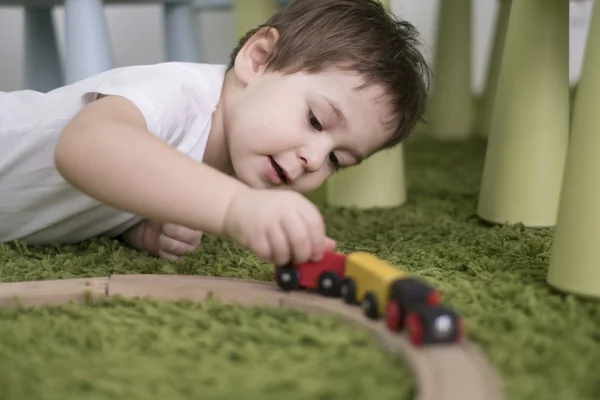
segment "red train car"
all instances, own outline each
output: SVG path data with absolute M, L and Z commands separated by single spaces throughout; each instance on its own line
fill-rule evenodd
M 289 291 L 302 289 L 315 291 L 324 296 L 331 297 L 337 297 L 341 296 L 341 282 L 344 277 L 346 255 L 333 252 L 326 252 L 323 258 L 318 262 L 310 262 L 297 265 L 289 264 L 275 267 L 275 281 L 282 290 Z

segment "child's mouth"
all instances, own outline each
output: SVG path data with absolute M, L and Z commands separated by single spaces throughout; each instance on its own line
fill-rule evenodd
M 272 156 L 269 156 L 270 161 L 273 166 L 276 173 L 283 183 L 288 183 L 288 179 L 283 170 L 279 165 L 274 159 Z

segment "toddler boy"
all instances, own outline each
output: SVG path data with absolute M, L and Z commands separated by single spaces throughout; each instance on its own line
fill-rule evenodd
M 427 66 L 417 47 L 417 33 L 412 25 L 389 16 L 377 0 L 295 0 L 259 27 L 246 34 L 232 54 L 230 66 L 173 62 L 114 69 L 44 94 L 25 90 L 0 94 L 0 242 L 23 240 L 31 244 L 72 243 L 96 236 L 122 237 L 130 246 L 173 261 L 198 247 L 203 233 L 228 237 L 263 259 L 279 264 L 319 259 L 325 250 L 334 250 L 335 242 L 326 236 L 323 218 L 316 207 L 300 194 L 314 190 L 338 169 L 352 167 L 381 149 L 391 147 L 406 138 L 425 109 L 427 90 Z

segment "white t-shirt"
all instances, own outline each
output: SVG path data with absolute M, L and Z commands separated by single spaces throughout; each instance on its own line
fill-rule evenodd
M 140 221 L 137 216 L 111 208 L 76 190 L 58 172 L 54 163 L 54 153 L 57 139 L 70 119 L 99 94 L 123 96 L 133 102 L 143 113 L 150 132 L 198 162 L 202 161 L 211 125 L 212 116 L 219 100 L 227 66 L 170 62 L 153 65 L 117 68 L 46 93 L 31 91 L 0 92 L 0 243 L 20 239 L 32 244 L 72 243 L 96 236 L 117 236 Z

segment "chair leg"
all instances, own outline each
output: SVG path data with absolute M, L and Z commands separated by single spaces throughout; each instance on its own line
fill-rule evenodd
M 600 181 L 597 176 L 600 169 L 600 116 L 597 107 L 600 102 L 600 7 L 597 2 L 594 6 L 586 46 L 586 51 L 574 105 L 572 127 L 558 214 L 547 278 L 547 282 L 552 286 L 562 291 L 588 297 L 600 297 L 600 262 L 598 250 L 598 240 L 600 236 Z
M 495 30 L 492 50 L 489 61 L 485 88 L 477 111 L 475 132 L 482 137 L 487 138 L 490 130 L 498 79 L 501 63 L 512 0 L 498 0 L 500 4 Z
M 436 51 L 431 100 L 430 99 L 431 136 L 443 140 L 463 140 L 471 135 L 474 111 L 473 95 L 471 85 L 471 39 L 472 25 L 471 21 L 472 7 L 471 0 L 440 1 Z
M 234 0 L 233 6 L 235 21 L 235 38 L 236 42 L 245 35 L 247 31 L 255 28 L 259 25 L 265 22 L 278 10 L 279 4 L 278 0 Z
M 25 30 L 25 88 L 42 92 L 48 92 L 63 85 L 63 75 L 55 33 L 51 7 L 36 8 L 32 7 L 26 7 L 24 24 Z
M 331 176 L 327 181 L 327 203 L 334 206 L 349 207 L 364 209 L 379 207 L 398 207 L 406 202 L 406 189 L 403 150 L 403 145 L 401 144 L 396 147 L 378 152 L 359 165 L 339 172 Z
M 195 63 L 200 62 L 200 46 L 198 38 L 199 34 L 196 15 L 190 3 L 172 3 L 166 2 L 164 7 L 166 46 L 166 57 L 167 61 L 193 62 Z
M 102 0 L 65 0 L 66 70 L 66 83 L 70 84 L 116 67 L 115 63 L 105 14 Z
M 569 2 L 565 0 L 513 0 L 496 96 L 481 185 L 477 213 L 481 219 L 494 223 L 522 223 L 526 226 L 546 227 L 555 225 L 569 133 Z

